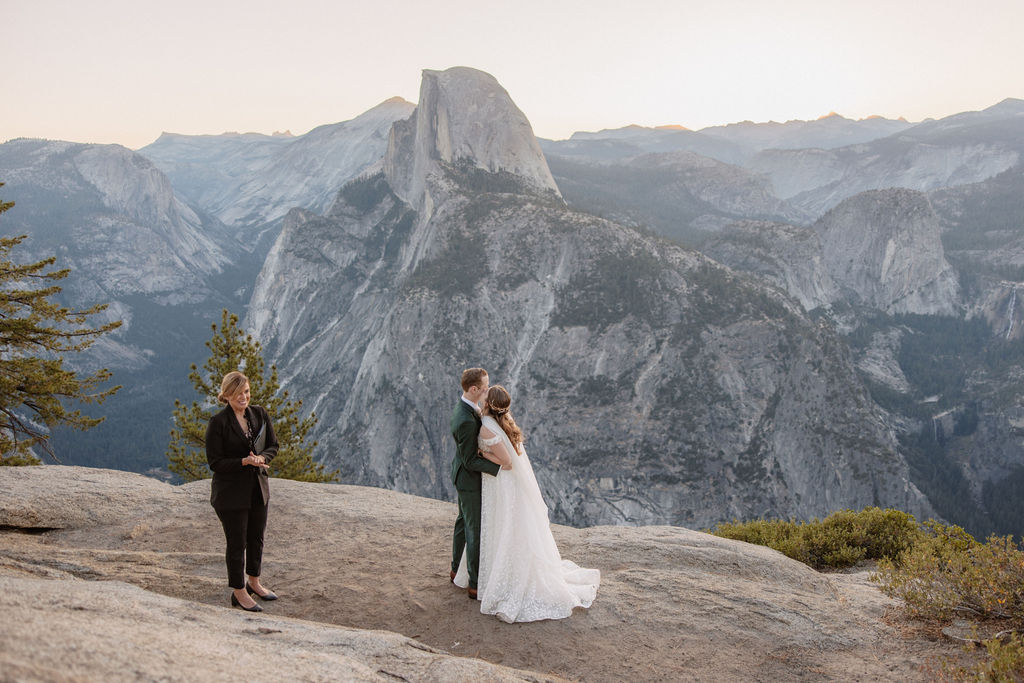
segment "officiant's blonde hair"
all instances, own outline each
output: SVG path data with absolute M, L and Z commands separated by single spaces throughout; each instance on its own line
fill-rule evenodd
M 219 402 L 223 404 L 227 404 L 230 398 L 243 389 L 244 385 L 250 382 L 248 379 L 241 371 L 232 371 L 223 376 L 220 392 L 217 397 Z
M 515 421 L 510 412 L 511 397 L 508 391 L 501 385 L 493 385 L 488 391 L 485 401 L 485 408 L 488 414 L 494 418 L 505 433 L 517 451 L 521 451 L 521 446 L 525 441 L 522 431 Z

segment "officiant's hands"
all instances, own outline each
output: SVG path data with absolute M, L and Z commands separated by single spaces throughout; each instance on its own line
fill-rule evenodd
M 269 467 L 263 455 L 256 455 L 250 451 L 249 455 L 245 458 L 242 461 L 243 466 L 252 466 L 259 467 L 263 469 L 268 469 Z

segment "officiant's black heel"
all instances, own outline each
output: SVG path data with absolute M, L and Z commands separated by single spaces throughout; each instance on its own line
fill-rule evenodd
M 246 582 L 245 587 L 246 591 L 252 596 L 258 597 L 262 600 L 266 601 L 270 601 L 277 600 L 278 596 L 274 592 L 267 589 L 267 593 L 264 595 L 259 594 L 252 588 L 248 582 Z
M 261 612 L 264 610 L 257 604 L 255 604 L 251 607 L 246 607 L 242 605 L 238 600 L 236 596 L 232 592 L 231 598 L 231 602 L 232 606 L 240 607 L 242 609 L 246 611 L 253 612 Z

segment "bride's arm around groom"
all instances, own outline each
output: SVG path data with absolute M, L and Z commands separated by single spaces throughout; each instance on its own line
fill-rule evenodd
M 480 453 L 486 459 L 498 465 L 503 469 L 512 469 L 513 465 L 513 459 L 500 436 L 485 425 L 481 427 L 479 434 L 479 441 L 482 446 Z

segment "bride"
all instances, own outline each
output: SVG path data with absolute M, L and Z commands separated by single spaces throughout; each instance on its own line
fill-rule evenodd
M 600 581 L 600 570 L 582 568 L 560 556 L 549 526 L 548 513 L 523 444 L 522 432 L 509 411 L 511 400 L 509 393 L 501 385 L 494 385 L 487 393 L 483 409 L 479 443 L 483 456 L 503 466 L 497 477 L 483 476 L 478 594 L 482 613 L 495 615 L 508 623 L 567 618 L 575 607 L 590 607 L 595 597 Z M 468 586 L 468 574 L 464 555 L 454 583 L 462 587 Z

